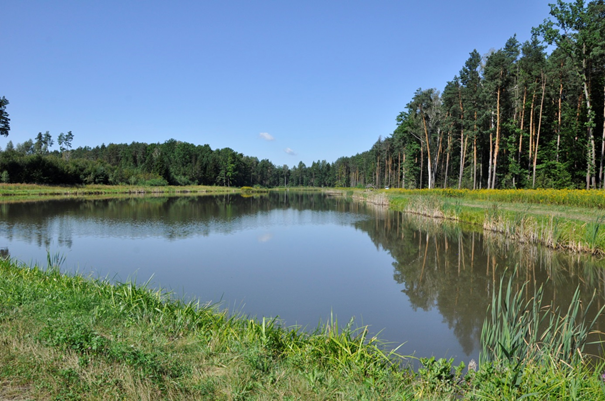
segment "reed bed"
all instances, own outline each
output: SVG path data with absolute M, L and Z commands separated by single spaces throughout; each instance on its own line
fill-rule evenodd
M 585 222 L 553 216 L 544 216 L 532 215 L 528 212 L 522 212 L 506 211 L 499 208 L 498 204 L 494 204 L 485 211 L 485 215 L 482 226 L 485 231 L 491 231 L 501 233 L 520 242 L 533 243 L 540 243 L 555 249 L 559 248 L 579 252 L 598 254 L 605 254 L 605 243 L 604 216 L 597 214 L 591 222 Z
M 522 398 L 547 399 L 603 399 L 603 375 L 595 379 L 601 381 L 598 386 L 593 387 L 584 385 L 603 372 L 605 366 L 601 358 L 588 360 L 584 350 L 589 341 L 591 335 L 603 333 L 593 331 L 597 318 L 604 310 L 605 306 L 600 308 L 592 320 L 588 320 L 588 310 L 594 307 L 595 294 L 587 304 L 582 304 L 580 297 L 580 288 L 577 288 L 567 310 L 554 309 L 545 304 L 543 287 L 535 288 L 531 297 L 527 300 L 525 289 L 527 283 L 515 293 L 512 276 L 508 280 L 503 276 L 500 281 L 498 292 L 494 295 L 481 335 L 483 348 L 481 364 L 490 366 L 489 373 L 500 378 L 504 385 L 496 389 L 490 384 L 478 392 L 490 399 L 517 399 Z M 537 374 L 546 374 L 546 379 L 529 394 L 524 387 L 527 375 L 533 376 Z M 549 380 L 553 371 L 570 379 Z M 595 342 L 602 343 L 602 339 Z

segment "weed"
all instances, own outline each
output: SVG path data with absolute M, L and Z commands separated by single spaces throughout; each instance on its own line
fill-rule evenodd
M 452 392 L 456 386 L 462 379 L 462 373 L 465 367 L 464 361 L 462 362 L 456 367 L 453 366 L 454 358 L 448 359 L 441 358 L 436 360 L 434 356 L 429 358 L 420 358 L 423 367 L 418 370 L 419 379 L 433 392 L 437 390 L 444 392 Z
M 597 244 L 598 236 L 600 230 L 602 225 L 605 220 L 605 215 L 600 215 L 595 218 L 595 221 L 587 225 L 586 230 L 586 240 L 590 249 L 595 250 Z

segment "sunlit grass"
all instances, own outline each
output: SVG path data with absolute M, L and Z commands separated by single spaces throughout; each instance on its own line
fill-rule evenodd
M 493 202 L 499 202 L 573 206 L 604 209 L 605 207 L 605 191 L 601 190 L 551 189 L 484 189 L 480 190 L 456 189 L 416 189 L 412 190 L 404 189 L 391 189 L 385 192 L 391 194 L 414 195 L 426 196 L 431 195 L 449 198 L 460 198 L 470 200 L 477 200 Z
M 475 191 L 446 189 L 418 190 L 390 189 L 390 190 L 367 192 L 357 191 L 358 196 L 368 199 L 388 197 L 388 204 L 391 209 L 435 218 L 452 220 L 481 226 L 485 231 L 497 232 L 523 243 L 540 243 L 552 248 L 597 254 L 605 254 L 605 211 L 599 210 L 605 206 L 605 192 L 598 190 L 480 190 Z
M 161 186 L 119 185 L 93 185 L 71 186 L 51 186 L 31 184 L 0 184 L 0 196 L 7 197 L 48 196 L 72 196 L 93 195 L 116 194 L 128 194 L 163 193 L 167 194 L 174 193 L 211 193 L 233 192 L 238 191 L 238 188 L 207 186 Z
M 46 269 L 22 267 L 10 261 L 0 260 L 0 341 L 7 346 L 0 347 L 0 381 L 5 383 L 3 392 L 21 389 L 32 398 L 75 398 L 82 397 L 96 399 L 118 398 L 137 399 L 143 393 L 154 399 L 164 398 L 175 399 L 191 398 L 228 399 L 249 397 L 315 399 L 335 398 L 346 387 L 346 394 L 367 394 L 369 398 L 379 398 L 382 393 L 396 393 L 406 374 L 399 366 L 396 354 L 383 352 L 377 339 L 367 339 L 365 329 L 356 330 L 351 324 L 341 329 L 335 319 L 312 335 L 297 328 L 286 328 L 276 319 L 254 319 L 231 315 L 212 306 L 175 299 L 168 293 L 132 283 L 111 284 L 106 281 L 60 274 L 55 258 Z M 374 386 L 371 390 L 364 381 L 371 380 Z

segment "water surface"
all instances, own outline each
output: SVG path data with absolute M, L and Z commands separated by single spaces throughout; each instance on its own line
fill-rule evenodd
M 579 285 L 586 300 L 596 291 L 598 305 L 603 303 L 604 262 L 588 256 L 560 253 L 541 247 L 511 243 L 496 235 L 487 235 L 451 223 L 402 214 L 322 194 L 285 192 L 256 197 L 233 195 L 209 196 L 141 197 L 94 200 L 62 200 L 0 205 L 0 247 L 3 253 L 26 262 L 46 264 L 47 252 L 65 256 L 64 269 L 119 281 L 136 280 L 169 289 L 179 296 L 193 297 L 251 316 L 279 317 L 287 325 L 299 325 L 311 330 L 334 314 L 342 325 L 354 317 L 356 325 L 369 325 L 371 332 L 394 344 L 405 343 L 400 352 L 419 356 L 454 357 L 458 360 L 478 359 L 480 333 L 489 303 L 502 275 L 513 275 L 516 267 L 515 284 L 518 288 L 528 280 L 527 297 L 535 285 L 545 285 L 545 298 L 556 306 L 565 307 Z M 605 328 L 605 322 L 602 318 L 598 328 Z

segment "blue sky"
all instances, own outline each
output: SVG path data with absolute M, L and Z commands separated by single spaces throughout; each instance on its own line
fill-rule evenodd
M 530 38 L 531 29 L 547 18 L 551 0 L 465 1 L 430 0 L 420 1 L 122 1 L 51 1 L 3 0 L 2 5 L 2 32 L 0 72 L 0 95 L 9 99 L 10 137 L 0 139 L 2 149 L 10 139 L 17 144 L 49 130 L 55 140 L 60 132 L 74 132 L 73 146 L 96 146 L 102 143 L 161 142 L 171 138 L 196 144 L 209 144 L 213 149 L 225 147 L 281 165 L 310 164 L 315 160 L 331 161 L 368 150 L 378 137 L 392 134 L 397 114 L 403 110 L 417 88 L 442 88 L 458 73 L 473 48 L 483 54 L 501 47 L 514 33 L 521 42 Z

